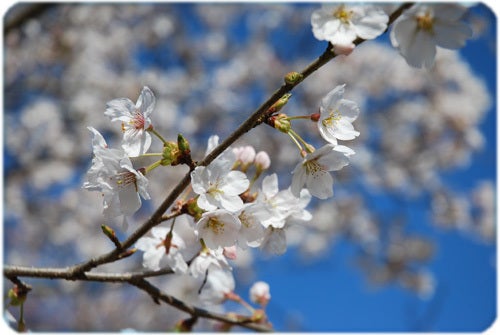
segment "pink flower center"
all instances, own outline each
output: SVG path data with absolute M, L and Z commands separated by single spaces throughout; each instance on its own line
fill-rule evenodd
M 349 24 L 349 22 L 351 18 L 353 15 L 353 11 L 348 11 L 346 10 L 344 5 L 342 5 L 334 11 L 333 16 L 338 19 L 344 24 Z
M 132 120 L 131 119 L 131 123 L 135 129 L 139 130 L 140 129 L 144 129 L 146 121 L 143 114 L 139 111 L 137 109 Z

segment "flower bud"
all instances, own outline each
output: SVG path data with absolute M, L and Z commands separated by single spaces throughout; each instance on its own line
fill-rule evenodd
M 101 228 L 103 232 L 115 245 L 115 246 L 120 247 L 121 245 L 121 244 L 116 235 L 114 230 L 108 226 L 103 224 L 102 223 Z
M 243 165 L 247 165 L 253 163 L 256 155 L 255 150 L 252 146 L 244 146 L 242 147 L 238 147 L 233 149 L 233 153 L 235 154 L 237 160 L 243 164 Z
M 286 84 L 295 84 L 302 80 L 303 79 L 303 75 L 297 72 L 290 72 L 286 74 L 284 80 Z
M 223 255 L 227 258 L 233 260 L 237 258 L 237 250 L 235 245 L 228 247 L 224 247 L 223 250 Z
M 266 151 L 261 151 L 257 153 L 254 160 L 256 166 L 258 170 L 264 170 L 268 169 L 271 163 L 271 161 L 269 156 Z
M 10 300 L 9 304 L 12 306 L 19 306 L 24 303 L 27 297 L 27 294 L 31 288 L 30 287 L 26 287 L 15 285 L 14 286 L 14 287 L 8 291 L 8 297 Z
M 178 143 L 178 148 L 184 156 L 185 155 L 190 155 L 190 148 L 189 143 L 182 134 L 178 134 L 177 145 Z
M 259 282 L 254 283 L 250 289 L 250 297 L 251 301 L 258 304 L 262 306 L 266 306 L 269 301 L 271 297 L 270 293 L 270 289 L 269 285 L 265 282 L 261 281 L 257 281 Z

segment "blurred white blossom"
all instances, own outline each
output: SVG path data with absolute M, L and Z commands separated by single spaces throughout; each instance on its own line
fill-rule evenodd
M 463 47 L 467 39 L 472 37 L 472 29 L 465 23 L 460 21 L 468 8 L 460 4 L 418 4 L 403 13 L 393 25 L 390 35 L 392 44 L 399 49 L 401 55 L 405 58 L 409 65 L 419 68 L 424 67 L 430 69 L 434 63 L 437 46 L 448 49 L 457 49 Z

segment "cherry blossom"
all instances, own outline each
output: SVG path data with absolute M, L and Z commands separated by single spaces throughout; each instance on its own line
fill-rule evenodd
M 232 271 L 226 268 L 218 268 L 211 266 L 207 269 L 206 278 L 204 283 L 201 288 L 199 297 L 201 301 L 207 304 L 219 304 L 226 300 L 227 295 L 233 292 L 235 288 L 235 281 L 233 276 Z
M 225 159 L 216 159 L 211 164 L 206 167 L 202 166 L 198 166 L 191 172 L 191 176 L 193 191 L 199 195 L 197 202 L 199 207 L 205 210 L 210 211 L 220 208 L 224 208 L 230 211 L 238 211 L 243 206 L 243 202 L 239 196 L 242 193 L 249 187 L 249 181 L 244 173 L 240 171 L 231 171 L 232 161 Z
M 406 11 L 394 24 L 390 34 L 392 44 L 399 49 L 400 54 L 405 58 L 408 64 L 414 67 L 420 68 L 424 67 L 429 69 L 433 66 L 436 53 L 436 47 L 440 47 L 448 49 L 457 49 L 463 47 L 467 39 L 472 37 L 472 30 L 468 25 L 460 21 L 467 9 L 466 7 L 458 4 L 418 4 Z
M 238 246 L 244 249 L 248 246 L 253 247 L 258 247 L 264 236 L 265 227 L 262 224 L 263 213 L 261 208 L 261 204 L 257 203 L 250 203 L 245 205 L 239 212 L 238 217 L 241 223 L 240 231 L 238 237 Z
M 214 250 L 205 248 L 205 249 L 201 251 L 199 255 L 195 257 L 189 266 L 189 274 L 194 278 L 203 280 L 206 276 L 207 270 L 211 269 L 215 269 L 232 270 L 232 269 L 222 252 L 222 249 Z
M 312 13 L 311 20 L 312 28 L 314 36 L 319 40 L 326 40 L 334 45 L 346 46 L 349 50 L 353 45 L 353 41 L 358 37 L 365 39 L 372 39 L 383 33 L 387 27 L 388 17 L 386 13 L 381 9 L 377 7 L 366 5 L 354 5 L 339 4 L 335 5 L 323 5 L 321 9 L 316 10 Z
M 271 299 L 270 290 L 269 284 L 263 281 L 257 281 L 251 286 L 250 291 L 250 300 L 255 303 L 265 306 L 269 301 Z
M 150 117 L 155 105 L 155 97 L 153 93 L 146 85 L 142 90 L 140 95 L 135 105 L 129 98 L 121 98 L 112 100 L 107 103 L 106 108 L 105 115 L 109 117 L 112 121 L 121 121 L 122 125 L 123 137 L 122 147 L 128 155 L 133 157 L 141 155 L 147 152 L 151 144 L 151 136 L 147 131 L 151 123 Z
M 188 267 L 180 251 L 186 247 L 184 240 L 175 232 L 172 231 L 170 236 L 170 227 L 154 227 L 151 231 L 152 237 L 143 237 L 136 242 L 136 248 L 144 252 L 143 259 L 143 267 L 153 270 L 160 270 L 160 261 L 165 260 L 168 266 L 176 273 L 187 273 Z
M 292 193 L 297 197 L 300 195 L 300 191 L 305 184 L 310 193 L 314 196 L 320 199 L 326 199 L 333 196 L 333 179 L 329 172 L 339 170 L 350 163 L 346 154 L 342 151 L 337 150 L 335 146 L 328 144 L 319 149 L 306 155 L 302 162 L 297 165 L 293 172 L 293 176 L 291 188 Z
M 216 249 L 220 247 L 226 247 L 234 245 L 238 239 L 239 231 L 241 227 L 241 223 L 237 217 L 228 211 L 223 209 L 219 209 L 212 212 L 207 212 L 203 214 L 201 219 L 196 223 L 195 230 L 198 235 L 205 243 L 208 248 L 212 249 Z
M 276 228 L 269 226 L 266 230 L 265 236 L 260 246 L 263 251 L 270 254 L 281 255 L 285 253 L 287 249 L 287 245 L 286 238 L 285 229 L 281 228 Z
M 92 161 L 92 165 L 87 173 L 87 178 L 82 187 L 92 191 L 97 191 L 101 192 L 103 196 L 104 214 L 106 218 L 111 218 L 124 215 L 124 224 L 126 228 L 126 217 L 131 215 L 139 209 L 142 203 L 140 198 L 151 199 L 147 190 L 148 182 L 147 178 L 140 172 L 135 169 L 125 151 L 118 149 L 109 149 L 101 134 L 95 128 L 87 127 L 94 135 L 92 142 L 93 146 L 94 157 Z
M 345 84 L 338 86 L 331 91 L 322 99 L 320 107 L 320 118 L 317 124 L 321 135 L 325 140 L 334 145 L 337 145 L 337 140 L 351 140 L 358 136 L 361 134 L 353 129 L 352 122 L 359 116 L 359 108 L 355 102 L 343 98 Z
M 299 220 L 309 221 L 313 216 L 305 209 L 311 200 L 311 195 L 306 189 L 300 191 L 298 197 L 293 194 L 290 188 L 280 191 L 278 187 L 278 178 L 275 173 L 264 178 L 262 182 L 262 189 L 256 202 L 260 209 L 255 213 L 265 228 L 271 226 L 275 228 L 284 228 L 287 218 L 292 217 Z

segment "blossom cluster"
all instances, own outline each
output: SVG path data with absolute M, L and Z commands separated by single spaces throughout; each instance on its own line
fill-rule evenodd
M 409 65 L 419 68 L 424 67 L 429 69 L 433 66 L 437 47 L 449 49 L 457 49 L 463 47 L 467 39 L 472 37 L 472 30 L 467 24 L 461 21 L 468 8 L 462 4 L 446 3 L 437 4 L 422 3 L 413 6 L 402 14 L 393 24 L 390 34 L 391 44 L 397 48 Z M 333 46 L 333 50 L 339 54 L 349 54 L 355 47 L 354 40 L 359 39 L 373 39 L 386 31 L 389 17 L 385 10 L 393 6 L 382 6 L 354 4 L 350 5 L 343 4 L 335 5 L 325 4 L 322 8 L 314 11 L 311 17 L 311 22 L 314 35 L 317 39 L 329 41 Z
M 108 102 L 105 114 L 112 121 L 120 121 L 123 134 L 121 149 L 109 148 L 104 138 L 96 129 L 89 127 L 94 136 L 92 142 L 94 157 L 83 187 L 91 191 L 99 191 L 103 197 L 103 213 L 107 219 L 123 215 L 125 229 L 128 218 L 141 207 L 142 199 L 149 199 L 147 174 L 157 167 L 187 163 L 191 169 L 191 192 L 181 199 L 172 210 L 175 214 L 168 226 L 156 226 L 151 229 L 151 236 L 143 236 L 136 242 L 136 249 L 143 251 L 143 267 L 156 271 L 167 265 L 177 275 L 188 275 L 200 284 L 199 302 L 219 303 L 234 296 L 234 279 L 228 259 L 236 259 L 239 249 L 258 248 L 273 254 L 283 254 L 287 247 L 285 231 L 291 221 L 310 221 L 313 215 L 306 209 L 312 196 L 324 199 L 333 196 L 333 179 L 329 172 L 341 169 L 349 163 L 348 157 L 355 153 L 352 149 L 338 144 L 338 140 L 351 140 L 359 135 L 351 123 L 359 116 L 359 109 L 355 102 L 343 98 L 345 84 L 332 89 L 322 100 L 318 112 L 308 117 L 317 123 L 318 132 L 328 143 L 317 150 L 305 141 L 292 129 L 291 122 L 294 118 L 279 112 L 291 95 L 284 96 L 269 117 L 268 122 L 289 135 L 298 144 L 302 158 L 293 171 L 293 178 L 290 187 L 280 190 L 277 173 L 273 173 L 263 177 L 258 187 L 259 179 L 271 164 L 271 159 L 265 151 L 256 152 L 253 146 L 230 147 L 206 166 L 197 165 L 191 160 L 189 144 L 183 136 L 179 135 L 177 143 L 166 141 L 154 128 L 150 117 L 155 105 L 155 96 L 148 87 L 144 87 L 136 103 L 126 98 L 116 99 Z M 156 155 L 160 159 L 149 166 L 134 167 L 130 159 Z M 150 132 L 164 142 L 161 154 L 148 152 L 152 141 Z M 209 154 L 219 143 L 218 135 L 209 138 L 205 155 Z

